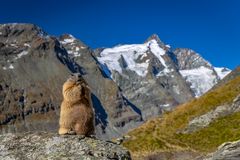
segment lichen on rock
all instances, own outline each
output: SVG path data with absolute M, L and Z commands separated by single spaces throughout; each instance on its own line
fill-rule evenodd
M 130 153 L 124 148 L 112 142 L 108 142 L 100 140 L 93 138 L 86 137 L 79 135 L 69 135 L 61 136 L 54 133 L 41 132 L 39 133 L 26 133 L 12 134 L 12 133 L 0 135 L 0 159 L 17 160 L 22 160 L 20 159 L 29 160 L 36 159 L 40 160 L 44 159 L 54 160 L 58 159 L 83 160 L 111 159 L 130 160 L 131 158 Z

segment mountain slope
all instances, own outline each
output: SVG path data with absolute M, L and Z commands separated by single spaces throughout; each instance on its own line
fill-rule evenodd
M 71 62 L 66 56 L 67 54 L 59 44 L 56 39 L 50 37 L 37 26 L 33 25 L 7 24 L 9 25 L 0 25 L 0 30 L 2 34 L 0 36 L 0 89 L 0 123 L 1 133 L 8 132 L 17 132 L 33 130 L 37 128 L 45 130 L 51 130 L 57 126 L 57 121 L 54 120 L 58 115 L 59 104 L 57 103 L 61 101 L 61 85 L 67 77 L 70 72 L 68 68 L 71 68 L 70 64 L 64 64 L 59 61 L 59 59 L 66 62 Z M 58 55 L 55 50 L 62 51 Z
M 226 141 L 233 141 L 240 138 L 239 112 L 240 104 L 239 96 L 240 94 L 240 76 L 236 76 L 236 77 L 222 85 L 208 92 L 199 98 L 177 107 L 174 111 L 164 114 L 162 117 L 151 120 L 129 133 L 130 139 L 124 142 L 124 146 L 131 150 L 133 154 L 138 155 L 142 153 L 147 154 L 157 152 L 168 152 L 174 154 L 174 152 L 183 151 L 198 152 L 199 154 L 213 151 L 221 144 Z M 185 131 L 189 123 L 193 119 L 201 116 L 214 110 L 224 104 L 228 109 L 234 106 L 238 109 L 224 115 L 219 115 L 206 126 L 190 133 Z

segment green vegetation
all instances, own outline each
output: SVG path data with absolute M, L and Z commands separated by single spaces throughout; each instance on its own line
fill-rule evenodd
M 212 151 L 217 147 L 224 142 L 228 141 L 232 141 L 240 139 L 240 112 L 216 120 L 207 127 L 196 132 L 189 134 L 184 134 L 180 133 L 186 126 L 190 120 L 196 117 L 206 113 L 220 105 L 226 104 L 230 104 L 236 96 L 240 94 L 240 75 L 234 79 L 210 91 L 198 99 L 195 99 L 190 102 L 177 107 L 173 112 L 166 113 L 162 117 L 151 120 L 134 130 L 128 134 L 132 137 L 127 141 L 122 144 L 129 149 L 133 154 L 154 152 L 162 152 L 167 151 L 167 152 L 183 150 L 190 150 L 204 153 Z

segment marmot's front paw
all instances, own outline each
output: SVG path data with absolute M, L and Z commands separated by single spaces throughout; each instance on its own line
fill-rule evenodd
M 64 135 L 68 134 L 68 129 L 64 128 L 60 128 L 58 132 L 60 135 Z
M 68 131 L 67 134 L 70 135 L 76 135 L 76 132 L 71 130 L 72 131 Z

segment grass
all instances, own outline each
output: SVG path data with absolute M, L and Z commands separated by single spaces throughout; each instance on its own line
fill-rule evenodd
M 158 152 L 167 151 L 167 152 L 183 150 L 190 150 L 200 152 L 209 152 L 217 148 L 217 146 L 226 141 L 230 141 L 240 139 L 240 113 L 236 113 L 230 116 L 228 116 L 218 119 L 212 123 L 206 128 L 200 130 L 196 132 L 189 134 L 182 134 L 178 132 L 185 128 L 189 121 L 196 117 L 206 113 L 220 105 L 226 104 L 230 104 L 236 96 L 240 94 L 240 76 L 239 76 L 232 80 L 231 80 L 224 85 L 222 85 L 210 91 L 198 99 L 195 99 L 190 102 L 177 107 L 173 112 L 166 113 L 162 117 L 151 120 L 147 122 L 138 128 L 128 133 L 131 138 L 122 144 L 127 148 L 134 154 L 154 152 Z

